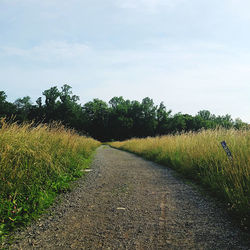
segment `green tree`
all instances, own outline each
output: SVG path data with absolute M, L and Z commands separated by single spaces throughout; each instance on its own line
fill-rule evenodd
M 171 114 L 172 111 L 170 110 L 166 111 L 166 108 L 162 101 L 159 106 L 158 108 L 157 106 L 156 114 L 157 124 L 156 133 L 160 135 L 167 134 L 168 132 L 168 124 L 169 118 Z
M 92 136 L 97 139 L 102 140 L 102 141 L 108 139 L 107 132 L 108 132 L 108 128 L 109 108 L 106 102 L 103 101 L 99 99 L 93 99 L 95 100 L 86 103 L 83 107 L 84 125 L 83 129 L 88 132 Z
M 58 104 L 58 109 L 57 107 L 58 114 L 58 118 L 66 125 L 74 128 L 78 130 L 80 130 L 82 125 L 81 119 L 82 111 L 81 105 L 77 103 L 80 99 L 80 98 L 72 93 L 72 87 L 66 84 L 61 87 L 61 91 L 59 93 L 60 101 Z
M 217 124 L 218 125 L 228 129 L 233 127 L 234 123 L 233 124 L 233 120 L 229 114 L 224 115 L 226 116 L 217 116 L 215 119 L 215 121 Z
M 30 120 L 29 119 L 29 113 L 31 109 L 32 105 L 31 98 L 28 96 L 26 96 L 22 98 L 18 98 L 14 103 L 15 107 L 16 105 L 17 114 L 16 112 L 17 118 L 17 120 L 21 122 Z
M 239 129 L 247 129 L 249 127 L 250 128 L 248 124 L 243 122 L 240 118 L 236 118 L 234 122 L 234 128 Z
M 128 138 L 132 136 L 131 130 L 133 126 L 133 120 L 131 116 L 130 117 L 129 109 L 131 104 L 129 100 L 124 101 L 123 97 L 113 97 L 109 102 L 110 106 L 109 121 L 109 134 L 110 138 L 118 140 L 122 140 Z
M 153 136 L 155 133 L 156 128 L 157 124 L 157 116 L 156 112 L 157 108 L 154 104 L 153 99 L 151 99 L 148 97 L 147 97 L 143 99 L 141 104 L 142 110 L 142 124 L 141 128 L 142 130 L 143 136 Z
M 11 116 L 16 114 L 16 109 L 15 105 L 11 103 L 6 100 L 7 99 L 7 95 L 6 94 L 4 91 L 0 91 L 0 118 L 3 117 L 11 117 Z
M 201 118 L 200 123 L 201 127 L 205 129 L 211 129 L 216 127 L 216 116 L 210 113 L 210 111 L 206 110 L 202 110 L 198 112 L 197 117 L 200 117 Z M 200 119 L 196 119 L 197 122 Z
M 6 100 L 7 96 L 4 91 L 0 91 L 0 117 L 2 117 L 6 116 Z
M 47 90 L 46 90 L 42 93 L 45 97 L 45 105 L 44 109 L 46 118 L 45 119 L 47 122 L 55 120 L 58 120 L 58 115 L 57 111 L 58 105 L 57 99 L 59 98 L 60 94 L 60 93 L 57 87 L 55 86 Z
M 36 104 L 31 106 L 29 110 L 29 114 L 28 119 L 31 120 L 36 121 L 38 123 L 42 123 L 45 119 L 46 121 L 45 117 L 46 118 L 45 112 L 45 108 L 42 103 L 42 97 L 40 97 L 36 100 Z
M 211 115 L 210 111 L 206 110 L 202 110 L 198 112 L 198 116 L 199 116 L 204 120 L 210 120 L 211 116 Z
M 174 133 L 179 132 L 186 131 L 186 123 L 184 115 L 179 112 L 169 119 L 168 128 L 169 133 Z

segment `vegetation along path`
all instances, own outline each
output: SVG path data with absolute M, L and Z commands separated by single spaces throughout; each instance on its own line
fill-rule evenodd
M 17 233 L 16 239 L 10 249 L 29 249 L 33 248 L 52 249 L 175 249 L 249 249 L 249 245 L 242 239 L 243 233 L 231 224 L 222 210 L 216 207 L 215 203 L 205 198 L 188 185 L 172 175 L 172 170 L 142 159 L 132 154 L 114 149 L 107 146 L 103 146 L 98 149 L 90 172 L 83 178 L 78 181 L 76 187 L 69 193 L 65 194 L 62 201 L 49 210 L 49 213 L 39 220 L 31 225 L 24 231 Z

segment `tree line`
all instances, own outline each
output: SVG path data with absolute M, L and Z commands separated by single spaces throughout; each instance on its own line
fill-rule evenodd
M 59 121 L 67 127 L 72 128 L 82 134 L 90 136 L 101 141 L 122 140 L 134 137 L 142 137 L 169 134 L 173 134 L 178 132 L 197 131 L 201 129 L 211 129 L 220 126 L 226 128 L 234 128 L 239 129 L 245 127 L 250 128 L 248 124 L 243 122 L 239 119 L 233 120 L 230 115 L 218 116 L 212 114 L 207 110 L 201 110 L 195 116 L 179 113 L 173 115 L 171 110 L 167 110 L 162 101 L 159 105 L 155 105 L 152 99 L 148 97 L 144 98 L 141 102 L 134 100 L 126 100 L 122 97 L 113 97 L 108 103 L 99 99 L 94 99 L 82 105 L 79 102 L 79 96 L 73 95 L 71 86 L 65 84 L 59 89 L 55 86 L 42 92 L 43 98 L 39 97 L 34 105 L 30 97 L 26 96 L 18 99 L 12 103 L 7 101 L 7 96 L 4 91 L 0 91 L 0 117 L 4 117 L 19 122 L 33 121 L 36 123 L 49 123 L 55 121 Z

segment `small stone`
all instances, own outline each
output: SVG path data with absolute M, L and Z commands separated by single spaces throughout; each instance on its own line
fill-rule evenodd
M 94 170 L 91 169 L 85 169 L 85 172 L 90 172 Z

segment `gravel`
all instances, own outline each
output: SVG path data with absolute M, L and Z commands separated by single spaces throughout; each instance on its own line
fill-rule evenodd
M 173 171 L 167 168 L 143 159 L 132 154 L 111 148 L 107 146 L 101 146 L 97 151 L 91 167 L 92 171 L 88 171 L 85 176 L 76 182 L 72 191 L 61 195 L 47 213 L 38 220 L 34 222 L 25 229 L 20 230 L 15 233 L 12 245 L 5 245 L 6 248 L 15 249 L 250 249 L 250 245 L 246 240 L 246 234 L 232 224 L 224 210 L 217 206 L 216 202 L 203 196 L 193 188 L 174 176 Z

